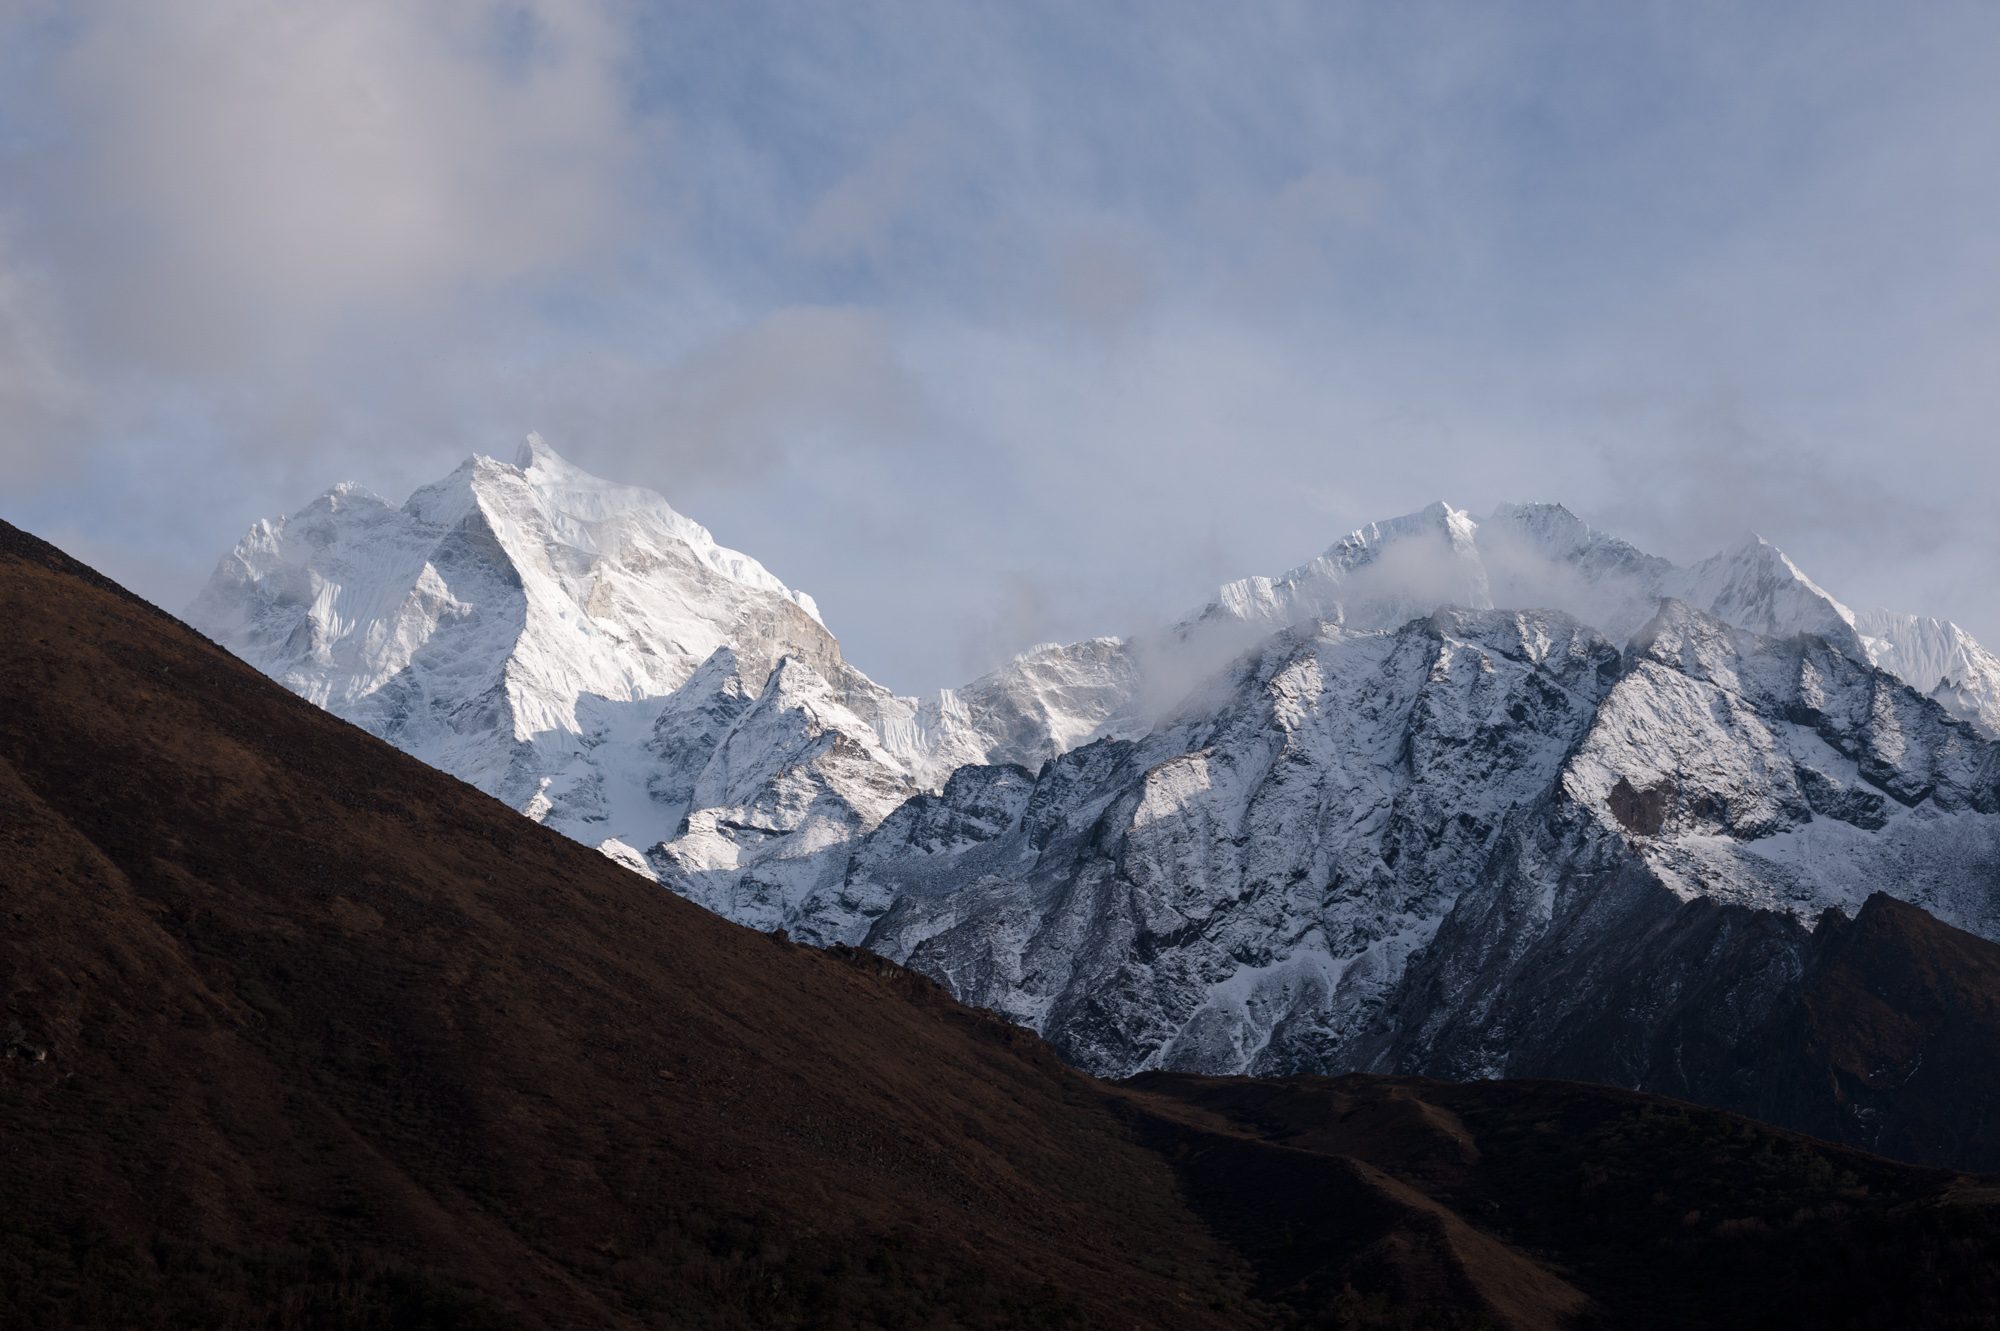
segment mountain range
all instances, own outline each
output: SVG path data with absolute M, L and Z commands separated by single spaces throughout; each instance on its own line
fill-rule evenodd
M 1990 1179 L 1915 1166 L 1677 1100 L 1570 1082 L 1377 1077 L 1220 1079 L 1160 1071 L 1117 1085 L 1078 1073 L 1033 1033 L 956 1002 L 938 984 L 866 950 L 804 947 L 724 921 L 314 707 L 55 549 L 0 522 L 0 1036 L 0 1324 L 35 1328 L 766 1327 L 1566 1328 L 1984 1326 L 1996 1304 L 2000 1201 Z M 1980 1096 L 1991 1089 L 2000 948 L 1878 894 L 1816 928 L 1800 983 L 1749 1049 L 1771 1109 L 1844 1129 L 1847 1085 L 1900 1147 L 1985 1131 Z M 1721 933 L 1765 917 L 1699 901 Z
M 1034 650 L 964 688 L 897 698 L 846 662 L 814 603 L 647 492 L 589 477 L 532 436 L 512 464 L 478 456 L 397 508 L 348 486 L 248 533 L 188 612 L 190 622 L 297 693 L 727 918 L 817 944 L 860 946 L 933 977 L 957 997 L 1038 1032 L 1075 1065 L 1099 1074 L 1380 1072 L 1585 1078 L 1747 1108 L 1759 1093 L 1752 1052 L 1795 1013 L 1878 891 L 1982 939 L 2000 938 L 2000 662 L 1948 621 L 1848 609 L 1770 544 L 1754 538 L 1688 568 L 1642 552 L 1553 505 L 1505 506 L 1479 520 L 1444 504 L 1359 530 L 1288 574 L 1234 583 L 1170 626 Z M 1984 1163 L 1989 1145 L 1945 1142 L 1864 1087 L 1846 1095 L 1833 1134 L 1923 1159 Z

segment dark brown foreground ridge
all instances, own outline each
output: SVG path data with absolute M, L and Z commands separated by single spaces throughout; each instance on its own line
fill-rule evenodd
M 1037 1038 L 956 1004 L 932 983 L 867 954 L 804 950 L 723 922 L 315 709 L 52 548 L 0 523 L 0 1326 L 11 1327 L 521 1327 L 1991 1326 L 2000 1303 L 2000 1195 L 1983 1179 L 1912 1167 L 1677 1102 L 1566 1083 L 1443 1084 L 1373 1077 L 1270 1082 L 1155 1077 L 1111 1087 L 1066 1069 Z

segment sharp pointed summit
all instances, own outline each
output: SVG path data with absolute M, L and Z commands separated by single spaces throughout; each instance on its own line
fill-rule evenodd
M 529 431 L 518 449 L 515 466 L 525 471 L 541 465 L 554 466 L 567 466 L 565 462 L 546 441 L 539 432 Z
M 839 664 L 839 651 L 810 597 L 790 589 L 751 557 L 725 547 L 651 491 L 602 480 L 568 463 L 538 435 L 529 435 L 512 466 L 477 455 L 397 509 L 381 503 L 324 502 L 287 518 L 261 523 L 221 563 L 189 613 L 191 621 L 298 692 L 469 781 L 590 841 L 627 838 L 647 846 L 670 834 L 679 812 L 652 807 L 642 764 L 625 780 L 604 765 L 623 748 L 638 751 L 661 701 L 678 690 L 713 652 L 729 647 L 768 665 L 786 654 Z
M 1726 621 L 1768 636 L 1786 637 L 1802 633 L 1823 637 L 1844 652 L 1866 661 L 1870 658 L 1854 627 L 1853 613 L 1804 573 L 1782 550 L 1761 536 L 1751 535 L 1736 545 L 1690 568 L 1681 584 L 1681 597 L 1705 608 Z

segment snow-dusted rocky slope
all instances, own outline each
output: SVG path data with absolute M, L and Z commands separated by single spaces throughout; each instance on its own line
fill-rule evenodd
M 1739 1043 L 1802 976 L 1815 924 L 1828 910 L 1852 917 L 1870 892 L 1885 891 L 1969 932 L 2000 939 L 2000 747 L 1900 681 L 1813 637 L 1761 638 L 1671 602 L 1625 649 L 1618 678 L 1530 824 L 1495 844 L 1478 890 L 1462 894 L 1354 1054 L 1363 1065 L 1422 1068 L 1439 1075 L 1556 1075 L 1608 1081 L 1709 1100 L 1730 1099 Z
M 811 602 L 647 492 L 590 478 L 531 438 L 514 465 L 478 457 L 397 508 L 343 486 L 290 519 L 254 527 L 191 610 L 190 620 L 299 692 L 730 917 L 818 942 L 863 942 L 1044 1033 L 1085 1067 L 1282 1071 L 1363 1066 L 1609 1075 L 1657 1084 L 1669 1022 L 1647 1004 L 1689 1003 L 1729 938 L 1730 973 L 1780 982 L 1809 921 L 1883 887 L 1977 933 L 2000 937 L 2000 761 L 1987 737 L 2000 719 L 2000 663 L 1954 625 L 1910 616 L 1853 613 L 1762 540 L 1683 569 L 1590 528 L 1558 505 L 1505 506 L 1481 522 L 1443 504 L 1356 532 L 1290 574 L 1229 584 L 1203 609 L 1160 631 L 1035 648 L 974 684 L 921 700 L 894 697 L 845 662 Z M 1585 1055 L 1550 1032 L 1585 1028 L 1615 988 L 1629 1012 L 1621 1037 Z
M 887 907 L 866 936 L 869 946 L 943 979 L 964 996 L 1039 1029 L 1082 1066 L 1120 1073 L 1154 1067 L 1342 1066 L 1345 1033 L 1361 1030 L 1459 895 L 1474 886 L 1489 851 L 1552 785 L 1617 673 L 1618 652 L 1589 629 L 1555 613 L 1442 611 L 1387 634 L 1328 626 L 1282 632 L 1242 659 L 1142 741 L 1105 741 L 1070 752 L 1033 778 L 1003 769 L 961 770 L 943 796 L 909 804 L 864 843 L 848 874 L 851 903 Z
M 1278 634 L 1141 742 L 1105 741 L 1070 752 L 1033 778 L 1016 769 L 962 769 L 943 793 L 900 808 L 853 854 L 833 920 L 877 910 L 866 944 L 948 982 L 960 995 L 1039 1029 L 1085 1068 L 1119 1074 L 1155 1067 L 1271 1072 L 1370 1066 L 1528 1073 L 1541 1068 L 1509 1059 L 1560 1008 L 1510 1008 L 1531 944 L 1588 953 L 1631 931 L 1600 932 L 1591 923 L 1620 877 L 1643 885 L 1663 908 L 1700 899 L 1807 925 L 1828 907 L 1851 913 L 1871 890 L 1886 889 L 1965 929 L 2000 937 L 2000 750 L 1902 683 L 1814 638 L 1764 639 L 1669 600 L 1625 650 L 1558 612 L 1441 611 L 1386 634 L 1325 625 Z M 1565 999 L 1588 1008 L 1603 995 L 1583 987 Z M 1409 1000 L 1416 961 L 1429 998 Z

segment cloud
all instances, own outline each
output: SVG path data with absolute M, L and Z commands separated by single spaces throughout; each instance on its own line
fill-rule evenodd
M 625 3 L 621 0 L 186 0 L 0 4 L 0 482 L 10 518 L 70 533 L 172 604 L 196 558 L 340 478 L 395 493 L 539 427 L 588 466 L 647 485 L 817 596 L 858 664 L 908 690 L 946 683 L 1035 639 L 1123 631 L 1196 605 L 1222 580 L 1291 567 L 1354 527 L 1443 498 L 1467 508 L 1543 497 L 1682 560 L 1755 526 L 1847 599 L 1947 613 L 2000 640 L 1991 425 L 2000 414 L 2000 140 L 1975 131 L 2000 112 L 1988 64 L 2000 13 L 1946 0 L 1911 18 L 1868 5 L 1194 4 Z
M 11 479 L 39 478 L 63 463 L 71 454 L 51 446 L 55 441 L 74 438 L 86 427 L 89 393 L 70 368 L 53 329 L 52 300 L 40 281 L 13 265 L 7 252 L 0 248 L 0 459 Z
M 594 393 L 543 400 L 547 426 L 575 442 L 577 457 L 603 470 L 645 480 L 672 494 L 685 494 L 692 486 L 753 485 L 804 451 L 850 453 L 910 447 L 921 439 L 934 410 L 904 364 L 890 322 L 880 311 L 840 306 L 798 306 L 778 309 L 735 329 L 715 333 L 664 366 L 643 357 L 600 360 L 567 376 L 572 384 L 589 384 Z
M 934 118 L 919 117 L 904 125 L 814 202 L 795 236 L 795 242 L 806 254 L 818 258 L 843 259 L 864 257 L 878 263 L 889 256 L 894 225 L 920 203 L 922 177 L 937 166 L 947 145 L 947 134 Z
M 1381 187 L 1377 182 L 1331 165 L 1320 163 L 1286 183 L 1276 194 L 1277 211 L 1286 225 L 1306 233 L 1328 227 L 1357 228 L 1373 225 L 1378 216 L 1381 203 Z
M 1055 246 L 1056 307 L 1065 323 L 1107 348 L 1138 324 L 1157 295 L 1155 243 L 1148 231 L 1116 219 L 1094 218 L 1081 221 Z
M 634 169 L 647 137 L 625 105 L 617 30 L 602 7 L 551 0 L 457 0 L 414 6 L 371 0 L 192 0 L 167 6 L 128 0 L 78 5 L 58 32 L 43 32 L 47 61 L 35 92 L 52 100 L 49 139 L 16 181 L 38 193 L 27 236 L 69 278 L 78 338 L 147 367 L 176 372 L 224 372 L 279 345 L 317 353 L 322 336 L 423 310 L 438 299 L 531 277 L 585 256 L 630 220 L 622 179 Z

